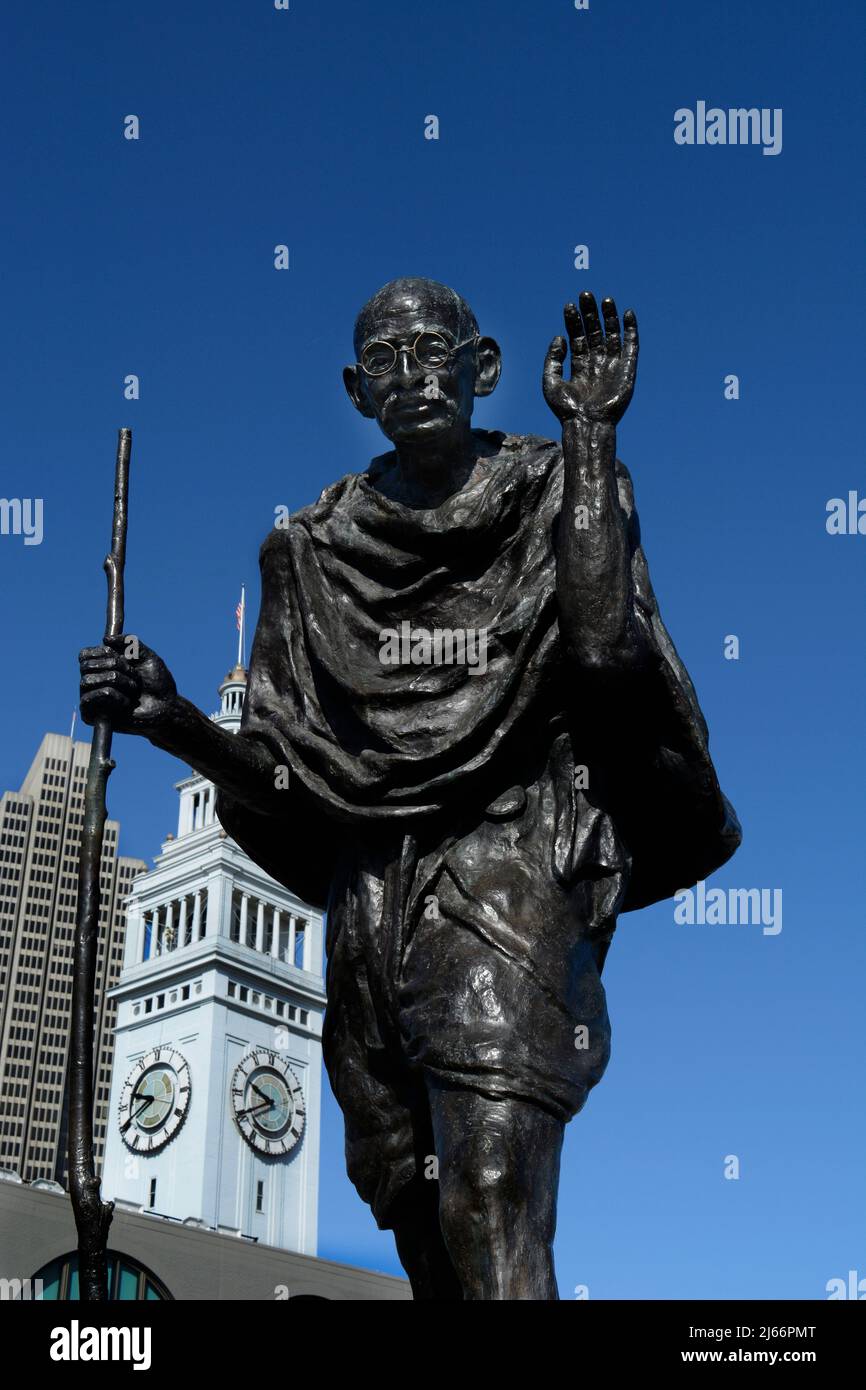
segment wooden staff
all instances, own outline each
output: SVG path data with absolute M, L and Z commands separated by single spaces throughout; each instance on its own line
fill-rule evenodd
M 69 1170 L 70 1192 L 78 1235 L 80 1300 L 87 1301 L 108 1301 L 107 1240 L 114 1204 L 102 1202 L 93 1151 L 94 998 L 99 928 L 100 876 L 108 778 L 116 763 L 111 759 L 112 729 L 109 720 L 103 717 L 94 722 L 84 802 L 84 817 L 79 860 L 77 915 L 73 973 L 69 1123 Z M 118 431 L 111 552 L 104 561 L 108 587 L 105 639 L 122 636 L 124 620 L 124 578 L 131 429 Z

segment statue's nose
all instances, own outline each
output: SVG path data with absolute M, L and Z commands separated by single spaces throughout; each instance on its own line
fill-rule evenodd
M 407 345 L 397 349 L 397 361 L 395 365 L 395 373 L 400 380 L 410 380 L 415 376 L 418 365 L 411 349 Z

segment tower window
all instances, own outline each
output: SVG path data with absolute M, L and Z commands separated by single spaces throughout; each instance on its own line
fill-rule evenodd
M 262 1213 L 264 1209 L 264 1180 L 258 1180 L 256 1186 L 256 1213 Z
M 294 948 L 294 957 L 293 964 L 299 968 L 303 968 L 304 950 L 306 928 L 306 924 L 299 920 L 296 929 Z
M 151 1209 L 155 1208 L 157 1189 L 157 1177 L 150 1178 L 149 1189 L 149 1196 L 148 1205 Z
M 230 928 L 230 939 L 234 942 L 240 942 L 241 904 L 241 894 L 236 888 L 232 895 L 231 921 Z

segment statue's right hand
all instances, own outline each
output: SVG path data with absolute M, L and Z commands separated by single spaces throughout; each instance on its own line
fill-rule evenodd
M 105 718 L 116 732 L 148 734 L 169 721 L 177 698 L 176 683 L 161 658 L 131 634 L 108 639 L 102 646 L 84 648 L 79 652 L 80 675 L 80 709 L 82 720 L 92 726 L 97 719 Z

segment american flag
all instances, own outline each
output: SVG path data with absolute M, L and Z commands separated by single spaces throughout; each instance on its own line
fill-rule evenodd
M 239 633 L 238 644 L 238 655 L 237 660 L 239 665 L 245 664 L 245 586 L 242 584 L 240 601 L 236 608 L 236 616 L 237 628 Z

